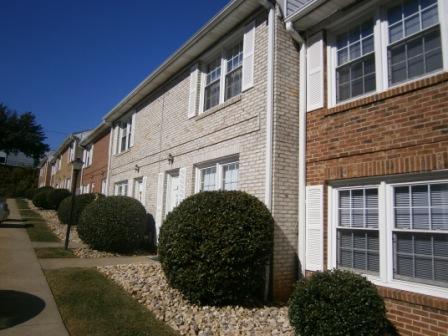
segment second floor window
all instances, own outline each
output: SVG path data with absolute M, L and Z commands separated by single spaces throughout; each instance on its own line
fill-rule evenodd
M 232 48 L 227 52 L 226 68 L 225 89 L 225 100 L 229 99 L 241 93 L 242 83 L 242 72 L 243 50 L 243 43 L 241 42 Z
M 219 104 L 220 98 L 220 92 L 221 70 L 221 59 L 219 58 L 211 62 L 207 67 L 205 89 L 204 94 L 205 98 L 204 109 L 206 110 Z
M 85 149 L 84 150 L 84 157 L 83 162 L 84 160 L 84 167 L 87 167 L 91 165 L 92 164 L 93 150 L 93 146 L 89 146 Z
M 133 115 L 131 115 L 122 119 L 116 124 L 115 131 L 115 139 L 116 143 L 114 145 L 114 154 L 118 154 L 126 151 L 133 146 L 133 133 L 135 125 L 134 124 L 134 120 Z

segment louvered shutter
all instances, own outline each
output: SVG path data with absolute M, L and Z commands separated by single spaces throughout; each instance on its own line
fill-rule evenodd
M 185 199 L 186 191 L 186 168 L 180 168 L 179 173 L 179 202 L 181 202 Z
M 129 147 L 133 147 L 135 138 L 136 120 L 136 113 L 133 113 L 131 119 L 131 134 Z
M 198 64 L 196 64 L 191 67 L 190 72 L 190 83 L 189 96 L 188 117 L 189 119 L 195 117 L 197 112 L 198 104 L 198 95 L 199 73 L 199 68 Z
M 134 197 L 134 181 L 133 179 L 129 179 L 128 182 L 127 195 L 125 196 Z
M 319 32 L 309 38 L 307 44 L 307 111 L 309 111 L 323 107 L 324 98 L 323 96 L 324 92 L 323 71 L 323 45 L 322 32 Z
M 90 154 L 90 164 L 94 163 L 93 162 L 94 147 L 94 144 L 92 144 Z
M 147 178 L 145 175 L 142 179 L 142 193 L 141 200 L 142 198 L 142 203 L 146 210 L 146 196 L 147 182 Z
M 242 78 L 242 92 L 250 88 L 254 85 L 254 62 L 255 40 L 255 21 L 251 21 L 249 24 L 244 27 L 243 50 L 243 55 Z
M 156 214 L 156 219 L 155 217 L 156 224 L 157 238 L 158 240 L 160 228 L 162 224 L 163 214 L 163 209 L 164 189 L 164 173 L 159 173 L 158 176 L 157 193 Z
M 315 271 L 323 270 L 323 185 L 311 186 L 306 187 L 306 270 Z
M 115 155 L 117 154 L 117 150 L 118 134 L 118 125 L 115 125 L 112 130 L 112 154 Z

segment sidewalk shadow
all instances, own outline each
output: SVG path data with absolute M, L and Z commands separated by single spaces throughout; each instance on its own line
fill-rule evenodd
M 0 290 L 0 330 L 12 327 L 29 320 L 38 315 L 45 307 L 45 303 L 41 298 L 27 293 L 10 290 Z

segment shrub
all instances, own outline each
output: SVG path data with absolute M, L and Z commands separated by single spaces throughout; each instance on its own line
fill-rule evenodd
M 76 195 L 75 197 L 73 215 L 73 221 L 72 225 L 77 225 L 82 212 L 87 205 L 101 197 L 105 197 L 103 195 L 95 193 L 90 193 L 88 194 Z M 59 219 L 61 223 L 65 224 L 69 224 L 70 217 L 71 203 L 71 196 L 64 199 L 59 205 L 57 214 Z
M 163 270 L 171 286 L 179 290 L 193 303 L 218 305 L 252 303 L 260 298 L 265 281 L 265 268 L 272 253 L 273 245 L 273 218 L 266 206 L 255 197 L 243 192 L 235 191 L 200 192 L 186 199 L 168 215 L 161 228 L 158 249 Z
M 50 186 L 45 186 L 44 187 L 40 187 L 36 190 L 36 194 L 37 193 L 44 191 L 54 190 L 54 188 Z
M 36 193 L 37 189 L 31 188 L 32 189 L 28 189 L 25 193 L 25 197 L 29 200 L 32 200 L 34 196 Z
M 57 210 L 61 202 L 70 195 L 71 195 L 70 191 L 66 189 L 54 189 L 47 192 L 47 202 L 49 209 L 53 210 Z
M 383 336 L 386 331 L 387 320 L 384 302 L 378 293 L 375 286 L 362 276 L 348 271 L 334 270 L 333 271 L 319 272 L 298 282 L 289 302 L 289 319 L 297 334 L 304 336 L 312 336 L 323 335 L 334 336 L 338 335 Z
M 48 193 L 49 193 L 54 189 L 52 188 L 50 189 L 45 189 L 41 191 L 38 190 L 34 196 L 32 202 L 33 200 L 33 203 L 36 207 L 41 208 L 47 210 L 51 208 L 49 208 L 48 199 Z
M 145 209 L 140 202 L 132 198 L 124 196 L 111 196 L 98 199 L 98 200 L 87 205 L 81 215 L 78 225 L 78 234 L 82 240 L 94 249 L 113 252 L 129 252 L 140 247 L 144 239 L 144 231 L 146 215 Z

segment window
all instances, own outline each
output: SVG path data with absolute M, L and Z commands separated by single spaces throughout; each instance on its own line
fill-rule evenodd
M 107 195 L 107 181 L 106 179 L 102 179 L 101 184 L 101 192 L 103 195 Z
M 115 184 L 115 195 L 118 196 L 127 196 L 128 194 L 128 181 L 123 181 Z
M 89 146 L 84 149 L 84 167 L 87 167 L 91 165 L 92 163 L 93 149 L 93 145 L 91 146 Z
M 337 231 L 337 266 L 339 267 L 374 273 L 379 273 L 379 244 L 378 221 L 378 191 L 375 187 L 370 189 L 364 189 L 342 190 L 339 193 L 339 211 Z
M 404 1 L 399 4 L 388 9 L 387 13 L 389 42 L 388 49 L 389 79 L 389 84 L 396 84 L 410 79 L 415 78 L 442 68 L 442 56 L 440 32 L 437 4 L 437 0 L 413 0 L 411 1 Z
M 226 68 L 225 91 L 225 100 L 229 99 L 241 93 L 242 83 L 242 72 L 243 50 L 243 43 L 241 42 L 235 46 L 228 51 L 226 60 L 227 64 Z
M 337 37 L 337 60 L 336 75 L 337 97 L 337 102 L 365 94 L 376 89 L 375 78 L 375 58 L 374 51 L 373 20 L 369 19 L 362 24 L 356 26 L 348 31 L 341 34 Z
M 239 168 L 239 162 L 234 160 L 227 160 L 207 165 L 203 165 L 198 168 L 197 181 L 197 185 L 196 190 L 199 191 L 228 190 L 238 190 Z
M 206 79 L 205 88 L 205 111 L 219 104 L 220 98 L 220 89 L 221 67 L 221 58 L 219 58 L 207 65 Z
M 384 7 L 379 16 L 373 16 L 374 10 L 369 18 L 341 30 L 335 35 L 330 37 L 330 45 L 331 55 L 329 64 L 332 68 L 330 84 L 333 83 L 329 90 L 332 94 L 330 98 L 332 105 L 379 90 L 384 90 L 389 87 L 439 71 L 443 68 L 441 29 L 439 21 L 439 12 L 437 0 L 403 0 L 394 2 L 389 6 Z M 345 27 L 350 17 L 344 17 L 341 24 Z M 375 34 L 382 35 L 375 39 Z M 387 64 L 383 69 L 381 64 Z
M 394 187 L 394 216 L 393 237 L 394 271 L 394 278 L 427 283 L 433 283 L 448 286 L 448 183 L 424 184 Z
M 134 145 L 132 140 L 133 136 L 132 132 L 135 125 L 133 125 L 133 117 L 132 115 L 118 122 L 115 130 L 116 132 L 116 141 L 117 139 L 116 148 L 116 154 L 118 154 L 128 150 Z
M 331 197 L 330 222 L 334 223 L 330 230 L 329 238 L 330 246 L 329 266 L 347 269 L 372 276 L 381 284 L 386 283 L 401 289 L 416 290 L 420 289 L 424 293 L 429 290 L 437 290 L 448 295 L 448 224 L 448 181 L 430 181 L 432 182 L 394 183 L 383 182 L 378 186 L 353 187 L 335 189 L 330 193 Z
M 242 90 L 242 72 L 243 50 L 243 43 L 242 40 L 228 48 L 223 49 L 219 57 L 214 58 L 211 62 L 207 63 L 204 69 L 204 74 L 205 78 L 204 83 L 204 105 L 203 110 L 205 111 L 227 100 L 240 94 Z
M 134 179 L 133 197 L 137 200 L 143 203 L 143 178 L 141 177 L 142 178 L 138 178 Z

